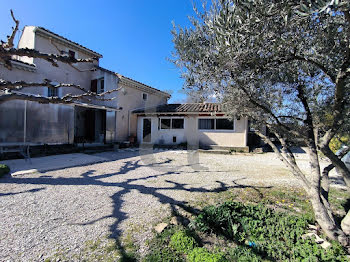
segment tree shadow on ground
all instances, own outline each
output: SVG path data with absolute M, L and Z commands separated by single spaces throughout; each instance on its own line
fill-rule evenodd
M 181 201 L 169 196 L 162 192 L 169 190 L 175 190 L 184 192 L 199 193 L 205 193 L 222 192 L 232 188 L 252 188 L 261 194 L 258 187 L 240 184 L 235 179 L 232 186 L 220 181 L 214 181 L 220 185 L 212 189 L 207 189 L 203 187 L 194 187 L 190 184 L 176 182 L 169 179 L 169 177 L 178 175 L 184 172 L 190 175 L 194 175 L 205 172 L 209 173 L 214 172 L 228 172 L 217 170 L 199 170 L 193 169 L 190 171 L 180 171 L 184 167 L 190 167 L 190 165 L 173 166 L 172 168 L 165 166 L 171 164 L 172 159 L 166 159 L 161 162 L 143 164 L 140 158 L 132 160 L 125 161 L 118 171 L 94 176 L 95 170 L 89 170 L 78 177 L 52 177 L 48 176 L 34 177 L 17 177 L 5 179 L 2 183 L 21 184 L 46 185 L 65 186 L 77 186 L 94 185 L 106 187 L 117 187 L 122 189 L 115 193 L 111 197 L 113 204 L 113 210 L 111 214 L 85 223 L 81 223 L 77 225 L 90 225 L 107 218 L 114 218 L 115 222 L 109 227 L 110 237 L 116 241 L 117 248 L 122 256 L 121 261 L 134 261 L 134 257 L 129 254 L 125 249 L 120 240 L 122 233 L 120 227 L 121 223 L 128 218 L 128 214 L 122 211 L 124 202 L 123 197 L 130 192 L 135 190 L 142 195 L 149 195 L 157 198 L 160 203 L 170 205 L 171 213 L 179 215 L 178 208 L 182 209 L 195 215 L 201 211 L 189 205 L 187 201 Z M 154 174 L 147 176 L 128 178 L 120 182 L 111 182 L 101 181 L 104 179 L 127 174 L 141 168 L 153 169 Z M 140 184 L 135 184 L 135 182 L 159 177 L 167 176 L 166 182 L 171 185 L 163 187 L 157 187 Z M 37 188 L 26 192 L 36 192 L 45 188 Z

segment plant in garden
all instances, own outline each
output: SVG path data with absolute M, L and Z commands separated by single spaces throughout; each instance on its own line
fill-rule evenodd
M 0 164 L 0 177 L 2 177 L 4 175 L 8 174 L 10 172 L 10 168 L 6 165 L 2 164 Z
M 328 173 L 334 166 L 343 177 L 347 186 L 350 186 L 350 172 L 340 158 L 330 149 L 329 144 L 334 137 L 349 133 L 350 107 L 350 1 L 313 1 L 213 0 L 209 6 L 203 5 L 203 11 L 196 9 L 197 17 L 191 18 L 192 28 L 174 28 L 173 32 L 175 49 L 174 61 L 182 70 L 186 88 L 190 92 L 216 95 L 223 103 L 232 117 L 247 117 L 254 120 L 259 125 L 265 125 L 281 144 L 282 150 L 278 149 L 269 137 L 259 131 L 255 132 L 269 144 L 281 160 L 301 182 L 312 205 L 316 220 L 330 239 L 337 240 L 344 246 L 349 246 L 350 222 L 350 212 L 345 216 L 340 227 L 336 222 L 328 200 L 329 184 Z M 306 145 L 310 166 L 310 172 L 306 173 L 301 170 L 291 149 L 294 141 L 300 141 Z M 319 159 L 320 151 L 333 163 L 322 170 Z
M 190 236 L 184 231 L 178 231 L 172 235 L 170 242 L 170 246 L 176 250 L 181 253 L 188 254 L 191 250 L 192 252 L 193 248 L 197 246 L 196 240 L 191 236 Z
M 230 250 L 227 256 L 233 259 L 243 252 L 247 252 L 247 248 L 241 248 L 247 245 L 250 246 L 249 251 L 257 255 L 245 255 L 254 257 L 253 261 L 261 258 L 265 258 L 271 260 L 291 260 L 310 259 L 307 261 L 346 261 L 346 256 L 342 247 L 335 241 L 330 249 L 325 250 L 313 241 L 309 239 L 304 240 L 300 237 L 307 232 L 308 223 L 312 222 L 302 216 L 289 215 L 288 213 L 278 212 L 260 205 L 248 205 L 238 202 L 227 202 L 219 206 L 207 206 L 198 216 L 195 221 L 198 230 L 205 232 L 223 235 L 228 239 L 233 240 L 241 246 L 238 250 Z
M 224 254 L 220 252 L 216 253 L 209 252 L 206 248 L 197 248 L 199 247 L 195 248 L 188 254 L 188 261 L 191 262 L 203 262 L 201 261 L 210 262 L 223 262 L 227 261 L 224 256 Z

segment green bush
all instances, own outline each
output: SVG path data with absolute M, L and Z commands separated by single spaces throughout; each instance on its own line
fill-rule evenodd
M 212 253 L 207 250 L 208 249 L 202 248 L 195 248 L 189 253 L 188 254 L 188 261 L 191 262 L 223 262 L 227 261 L 224 256 L 224 254 L 220 252 L 218 253 Z
M 165 229 L 162 233 L 156 235 L 154 239 L 151 240 L 148 244 L 151 251 L 151 252 L 147 254 L 143 260 L 143 261 L 148 262 L 166 262 L 170 261 L 175 262 L 180 262 L 185 261 L 183 255 L 170 247 L 169 245 L 170 239 L 178 229 L 177 227 L 170 227 Z
M 290 215 L 283 212 L 276 212 L 272 209 L 267 208 L 261 205 L 246 205 L 240 202 L 227 202 L 219 206 L 211 206 L 204 208 L 201 214 L 196 218 L 195 223 L 198 229 L 205 232 L 219 234 L 243 246 L 249 243 L 251 251 L 259 255 L 263 258 L 268 258 L 274 260 L 290 260 L 297 261 L 304 258 L 308 261 L 344 261 L 345 257 L 345 252 L 335 244 L 327 250 L 323 250 L 319 245 L 309 240 L 302 240 L 301 235 L 306 233 L 307 227 L 310 221 L 303 216 Z M 321 260 L 327 257 L 331 257 L 331 260 Z
M 4 175 L 8 174 L 10 172 L 10 168 L 6 165 L 2 164 L 0 164 L 0 177 L 2 177 Z
M 185 232 L 187 231 L 177 231 L 177 232 L 173 234 L 170 240 L 170 247 L 171 247 L 181 253 L 188 254 L 193 248 L 197 246 L 196 240 L 191 236 L 190 236 Z
M 333 137 L 330 142 L 329 145 L 330 148 L 334 153 L 338 151 L 342 145 L 343 144 L 349 144 L 350 142 L 350 135 L 344 135 L 339 138 L 337 137 Z
M 177 262 L 181 262 L 185 261 L 183 257 L 179 254 L 175 252 L 170 248 L 166 246 L 161 246 L 159 247 L 154 249 L 145 257 L 143 261 L 146 262 L 170 262 L 168 261 Z
M 230 250 L 229 249 L 228 256 L 230 261 L 245 262 L 258 262 L 263 261 L 262 257 L 259 255 L 253 252 L 253 251 L 251 248 L 243 246 L 239 246 L 235 248 Z

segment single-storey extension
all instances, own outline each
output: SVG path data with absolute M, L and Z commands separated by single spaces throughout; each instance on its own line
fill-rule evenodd
M 138 117 L 137 134 L 138 142 L 163 145 L 175 145 L 185 143 L 192 146 L 207 147 L 217 146 L 233 148 L 241 148 L 247 150 L 248 122 L 246 117 L 230 119 L 227 115 L 222 104 L 216 103 L 188 103 L 184 104 L 166 104 L 132 111 Z

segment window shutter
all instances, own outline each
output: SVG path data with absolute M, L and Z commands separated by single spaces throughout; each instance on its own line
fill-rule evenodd
M 97 93 L 97 79 L 93 80 L 91 80 L 91 87 L 90 91 L 93 92 Z

